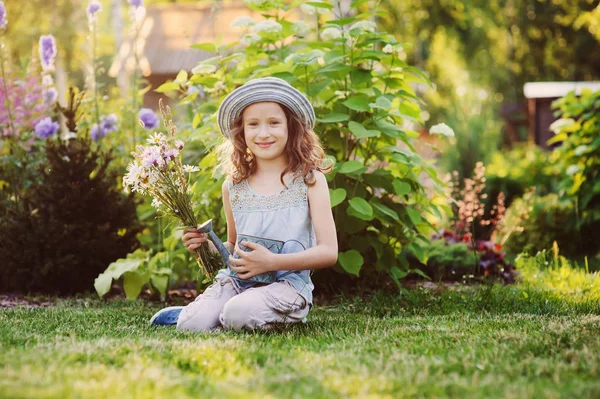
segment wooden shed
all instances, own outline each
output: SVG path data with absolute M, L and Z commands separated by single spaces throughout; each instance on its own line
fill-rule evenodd
M 224 2 L 217 6 L 202 4 L 178 4 L 160 5 L 148 7 L 145 14 L 138 24 L 138 40 L 134 43 L 131 39 L 124 42 L 109 71 L 110 76 L 115 77 L 120 74 L 130 75 L 135 66 L 134 47 L 136 51 L 141 73 L 155 89 L 165 82 L 174 79 L 179 71 L 184 70 L 189 71 L 201 61 L 214 56 L 208 52 L 191 48 L 190 45 L 206 42 L 216 42 L 219 37 L 221 43 L 230 43 L 239 39 L 240 29 L 230 27 L 233 20 L 240 16 L 247 15 L 259 20 L 264 18 L 251 10 L 241 1 Z M 158 98 L 166 98 L 161 94 L 151 90 L 144 95 L 144 107 L 158 108 Z
M 553 114 L 551 106 L 553 101 L 564 96 L 571 91 L 575 91 L 576 95 L 580 94 L 582 89 L 589 89 L 593 91 L 600 91 L 600 82 L 531 82 L 524 85 L 524 94 L 526 99 L 529 130 L 529 140 L 544 148 L 547 148 L 546 142 L 554 135 L 548 127 L 557 119 Z

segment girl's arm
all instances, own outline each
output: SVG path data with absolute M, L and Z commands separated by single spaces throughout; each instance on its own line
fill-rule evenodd
M 222 186 L 222 191 L 223 205 L 226 217 L 228 236 L 227 241 L 223 243 L 230 253 L 232 253 L 235 245 L 237 234 L 236 232 L 234 219 L 229 198 L 228 181 L 226 180 Z M 212 241 L 210 241 L 205 233 L 201 233 L 194 229 L 188 229 L 190 230 L 185 230 L 183 235 L 182 240 L 189 252 L 194 253 L 197 248 L 203 243 L 207 241 L 210 249 L 213 253 L 219 253 Z
M 315 172 L 316 183 L 308 188 L 308 198 L 311 218 L 316 237 L 316 246 L 301 252 L 289 254 L 274 254 L 259 244 L 245 241 L 244 245 L 254 250 L 249 252 L 236 251 L 241 259 L 230 258 L 234 270 L 239 273 L 240 279 L 248 278 L 264 272 L 282 270 L 308 270 L 324 268 L 332 266 L 336 263 L 338 255 L 338 246 L 335 225 L 330 204 L 330 198 L 326 178 L 321 172 Z
M 237 235 L 233 214 L 230 202 L 229 191 L 228 187 L 229 183 L 229 178 L 224 181 L 222 188 L 223 205 L 226 217 L 227 225 L 227 240 L 224 244 L 231 254 L 235 246 Z

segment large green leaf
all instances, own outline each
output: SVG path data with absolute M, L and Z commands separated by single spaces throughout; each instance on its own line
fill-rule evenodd
M 365 216 L 366 217 L 372 218 L 373 216 L 373 209 L 371 205 L 364 199 L 359 197 L 355 197 L 355 198 L 350 199 L 349 202 L 350 207 L 360 214 Z
M 163 84 L 153 91 L 160 93 L 162 93 L 179 90 L 180 86 L 180 84 L 175 82 L 168 82 Z
M 380 213 L 389 217 L 398 222 L 400 221 L 398 214 L 394 211 L 388 207 L 378 202 L 373 201 L 371 204 L 374 209 Z
M 421 217 L 419 213 L 416 209 L 412 208 L 407 208 L 406 210 L 409 217 L 413 223 L 413 224 L 417 224 L 421 222 Z
M 110 289 L 113 280 L 120 278 L 123 274 L 137 270 L 147 259 L 147 253 L 140 248 L 133 253 L 129 254 L 126 258 L 118 260 L 110 264 L 106 270 L 95 279 L 94 286 L 97 292 L 100 297 L 104 296 Z
M 331 206 L 332 208 L 338 205 L 342 202 L 343 202 L 346 197 L 347 193 L 345 189 L 343 188 L 338 188 L 336 189 L 329 189 Z
M 345 114 L 337 113 L 330 113 L 321 118 L 316 119 L 320 122 L 327 123 L 332 123 L 346 121 L 349 119 L 349 115 Z
M 394 188 L 395 193 L 398 195 L 403 195 L 407 194 L 412 191 L 411 190 L 411 185 L 398 179 L 394 179 L 392 183 Z
M 361 124 L 357 122 L 353 121 L 351 121 L 348 126 L 349 126 L 350 131 L 352 132 L 354 136 L 360 139 L 364 138 L 375 137 L 379 135 L 381 133 L 377 130 L 368 130 Z
M 349 273 L 358 276 L 361 268 L 364 262 L 363 258 L 359 252 L 355 250 L 348 250 L 350 251 L 343 252 L 339 254 L 339 261 L 344 270 Z
M 136 299 L 144 285 L 149 281 L 149 276 L 147 272 L 137 271 L 138 270 L 125 273 L 123 277 L 123 286 L 127 299 Z
M 357 161 L 350 161 L 346 162 L 337 164 L 339 165 L 338 173 L 347 174 L 362 173 L 362 171 L 366 170 L 366 166 L 365 168 L 362 162 Z
M 363 94 L 357 94 L 359 95 L 354 95 L 350 97 L 345 101 L 342 104 L 348 108 L 357 111 L 361 111 L 366 112 L 371 109 L 369 103 L 368 97 Z

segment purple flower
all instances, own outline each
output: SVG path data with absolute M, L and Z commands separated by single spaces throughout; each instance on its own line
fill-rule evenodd
M 5 29 L 8 21 L 6 9 L 3 1 L 0 1 L 0 29 Z
M 44 71 L 53 70 L 54 66 L 54 60 L 57 54 L 57 50 L 55 38 L 51 35 L 40 36 L 39 44 L 39 48 L 40 60 Z
M 96 21 L 96 13 L 102 10 L 102 7 L 100 3 L 96 0 L 92 0 L 88 6 L 86 11 L 87 13 L 89 23 L 92 23 Z
M 118 128 L 117 124 L 118 120 L 117 116 L 115 114 L 111 114 L 106 116 L 102 116 L 100 120 L 101 121 L 100 125 L 105 135 L 108 133 L 112 132 L 117 130 Z
M 47 104 L 51 105 L 55 103 L 57 99 L 58 95 L 57 90 L 54 88 L 50 88 L 46 90 L 45 90 L 43 94 L 44 100 Z
M 94 124 L 90 130 L 90 134 L 91 138 L 95 141 L 97 141 L 103 138 L 107 134 L 103 130 L 98 124 Z
M 154 111 L 148 108 L 143 108 L 139 111 L 138 118 L 142 123 L 144 128 L 148 130 L 151 130 L 159 126 L 159 121 L 158 117 L 154 112 Z
M 44 117 L 41 121 L 37 123 L 34 129 L 37 136 L 41 138 L 45 139 L 51 136 L 57 132 L 59 128 L 58 122 L 53 122 L 50 117 Z
M 128 4 L 129 3 L 131 7 L 135 8 L 142 7 L 143 5 L 143 0 L 128 0 Z

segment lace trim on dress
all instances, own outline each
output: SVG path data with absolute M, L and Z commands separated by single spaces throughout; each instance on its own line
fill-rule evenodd
M 229 184 L 229 193 L 232 210 L 241 212 L 268 211 L 285 208 L 302 206 L 308 204 L 308 187 L 304 182 L 302 177 L 296 177 L 288 184 L 288 188 L 283 188 L 279 193 L 268 195 L 259 195 L 254 192 L 247 181 L 245 180 L 237 184 Z

